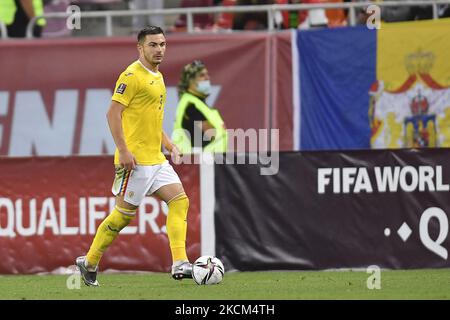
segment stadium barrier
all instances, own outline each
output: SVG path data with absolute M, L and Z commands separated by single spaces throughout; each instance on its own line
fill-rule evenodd
M 33 38 L 32 30 L 37 20 L 42 17 L 49 18 L 56 18 L 73 19 L 74 16 L 81 18 L 96 18 L 101 17 L 105 18 L 105 32 L 108 37 L 113 36 L 113 26 L 112 19 L 115 17 L 129 17 L 142 15 L 146 16 L 157 15 L 186 15 L 186 27 L 188 33 L 198 32 L 194 27 L 194 14 L 244 13 L 266 12 L 268 21 L 267 30 L 271 31 L 275 30 L 275 23 L 276 17 L 281 11 L 290 10 L 302 10 L 306 11 L 322 9 L 326 10 L 337 9 L 345 9 L 349 10 L 349 25 L 354 26 L 356 23 L 356 16 L 357 10 L 373 5 L 382 7 L 432 6 L 433 19 L 438 19 L 438 5 L 450 4 L 450 0 L 415 0 L 413 1 L 396 1 L 374 2 L 370 1 L 362 2 L 328 3 L 302 4 L 266 5 L 230 6 L 197 7 L 185 8 L 175 8 L 144 10 L 115 10 L 83 12 L 77 12 L 75 13 L 70 10 L 66 12 L 54 13 L 49 13 L 32 18 L 27 27 L 27 38 Z
M 8 38 L 7 29 L 7 28 L 3 21 L 0 21 L 0 30 L 1 38 L 6 39 Z

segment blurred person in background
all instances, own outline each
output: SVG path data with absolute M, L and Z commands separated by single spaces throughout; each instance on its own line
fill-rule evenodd
M 44 13 L 44 5 L 43 0 L 0 0 L 0 20 L 6 25 L 8 37 L 15 38 L 22 38 L 26 37 L 26 32 L 28 24 L 33 17 L 41 15 Z M 33 30 L 33 37 L 41 37 L 43 28 L 46 24 L 46 19 L 39 19 L 35 24 Z
M 193 24 L 194 30 L 198 30 L 213 29 L 215 25 L 215 19 L 214 14 L 193 14 Z M 203 7 L 209 7 L 215 4 L 215 0 L 182 0 L 180 4 L 180 8 Z M 185 32 L 187 29 L 187 14 L 181 14 L 177 19 L 174 24 L 170 31 L 175 32 Z
M 387 22 L 392 22 L 407 21 L 429 19 L 433 19 L 433 10 L 432 6 L 422 5 L 418 5 L 416 6 L 387 6 L 381 7 L 381 20 Z M 407 1 L 411 2 L 422 0 L 395 0 L 402 3 Z M 355 2 L 367 2 L 362 0 L 352 0 Z M 366 10 L 363 7 L 363 17 Z M 379 0 L 375 2 L 383 2 L 383 0 Z
M 177 107 L 176 116 L 172 138 L 173 142 L 179 147 L 182 153 L 186 154 L 199 151 L 225 153 L 227 149 L 228 138 L 224 122 L 218 110 L 207 105 L 205 100 L 211 94 L 211 85 L 208 70 L 204 64 L 198 59 L 183 67 L 178 86 L 178 93 L 180 100 Z
M 326 11 L 325 9 L 326 16 L 328 20 L 328 27 L 334 27 L 347 26 L 348 24 L 347 18 L 348 14 L 347 10 L 343 9 L 327 9 Z M 325 2 L 335 3 L 339 3 L 350 2 L 350 0 L 328 0 Z
M 385 22 L 394 22 L 409 21 L 427 19 L 432 19 L 432 6 L 420 5 L 415 6 L 380 6 L 381 10 L 381 20 Z M 363 6 L 356 9 L 356 16 L 358 24 L 366 24 L 367 20 L 371 14 L 367 12 L 367 6 Z M 395 0 L 400 2 L 409 1 L 421 1 L 419 0 Z M 368 2 L 365 0 L 352 0 L 352 2 Z M 373 4 L 381 3 L 384 1 L 382 0 L 376 0 Z
M 233 25 L 233 30 L 267 30 L 268 26 L 267 16 L 267 12 L 263 11 L 257 12 L 237 12 L 234 14 Z M 236 3 L 237 6 L 262 5 L 268 5 L 276 3 L 274 0 L 237 0 Z
M 233 26 L 234 13 L 232 12 L 222 12 L 217 15 L 217 17 L 215 22 L 215 26 L 218 30 L 219 29 L 231 30 Z M 215 1 L 214 4 L 215 5 L 228 7 L 235 6 L 236 4 L 236 0 L 223 0 L 219 1 Z
M 107 114 L 107 119 L 116 147 L 114 162 L 116 172 L 112 190 L 116 198 L 115 207 L 99 226 L 87 255 L 76 258 L 76 264 L 80 271 L 85 284 L 89 286 L 99 286 L 97 278 L 99 262 L 105 252 L 116 238 L 121 230 L 127 226 L 136 215 L 137 208 L 146 195 L 155 194 L 167 203 L 169 209 L 166 224 L 172 260 L 171 276 L 175 279 L 192 278 L 192 266 L 189 262 L 186 251 L 187 219 L 189 201 L 178 176 L 161 151 L 162 146 L 171 153 L 175 163 L 180 160 L 181 152 L 165 133 L 162 126 L 166 96 L 166 89 L 163 77 L 159 70 L 159 66 L 164 57 L 166 49 L 166 39 L 162 28 L 150 25 L 139 32 L 137 47 L 140 58 L 127 67 L 117 80 L 111 104 Z
M 138 15 L 133 17 L 133 27 L 134 31 L 140 30 L 148 25 L 159 26 L 164 27 L 165 23 L 164 22 L 164 15 Z M 132 0 L 130 3 L 130 9 L 137 10 L 147 10 L 164 9 L 164 0 Z
M 387 6 L 381 8 L 381 20 L 387 22 L 392 22 L 407 21 L 428 19 L 432 19 L 433 15 L 432 10 L 432 6 L 420 5 L 415 6 Z M 399 2 L 410 1 L 410 0 L 398 0 Z M 421 1 L 419 0 L 411 0 L 413 1 Z
M 295 28 L 304 29 L 320 27 L 326 27 L 328 24 L 328 19 L 326 13 L 324 9 L 312 9 L 310 10 L 300 10 L 282 11 L 279 15 L 275 17 L 276 20 L 275 25 L 280 29 L 286 29 Z M 321 3 L 326 1 L 318 0 L 276 0 L 276 4 L 284 5 L 285 4 L 316 4 Z

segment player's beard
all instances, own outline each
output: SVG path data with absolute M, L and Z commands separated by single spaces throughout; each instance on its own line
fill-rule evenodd
M 163 55 L 160 60 L 156 60 L 156 58 L 153 58 L 153 55 L 150 55 L 144 54 L 144 57 L 148 64 L 149 63 L 150 65 L 157 66 L 162 62 L 162 61 Z

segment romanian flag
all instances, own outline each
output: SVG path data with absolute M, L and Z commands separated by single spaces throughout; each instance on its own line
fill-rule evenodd
M 294 31 L 293 36 L 294 116 L 294 148 L 304 150 L 360 149 L 365 148 L 450 147 L 450 19 L 382 24 L 380 30 L 370 30 L 364 26 L 321 30 L 301 31 Z

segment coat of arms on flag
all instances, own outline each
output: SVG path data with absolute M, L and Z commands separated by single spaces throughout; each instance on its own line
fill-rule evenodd
M 404 61 L 404 65 L 409 75 L 405 82 L 399 87 L 392 90 L 385 89 L 383 79 L 377 80 L 370 89 L 370 98 L 369 117 L 371 128 L 371 148 L 399 148 L 446 147 L 450 147 L 450 86 L 444 86 L 440 84 L 430 75 L 436 56 L 433 52 L 419 49 L 417 51 L 406 55 Z

